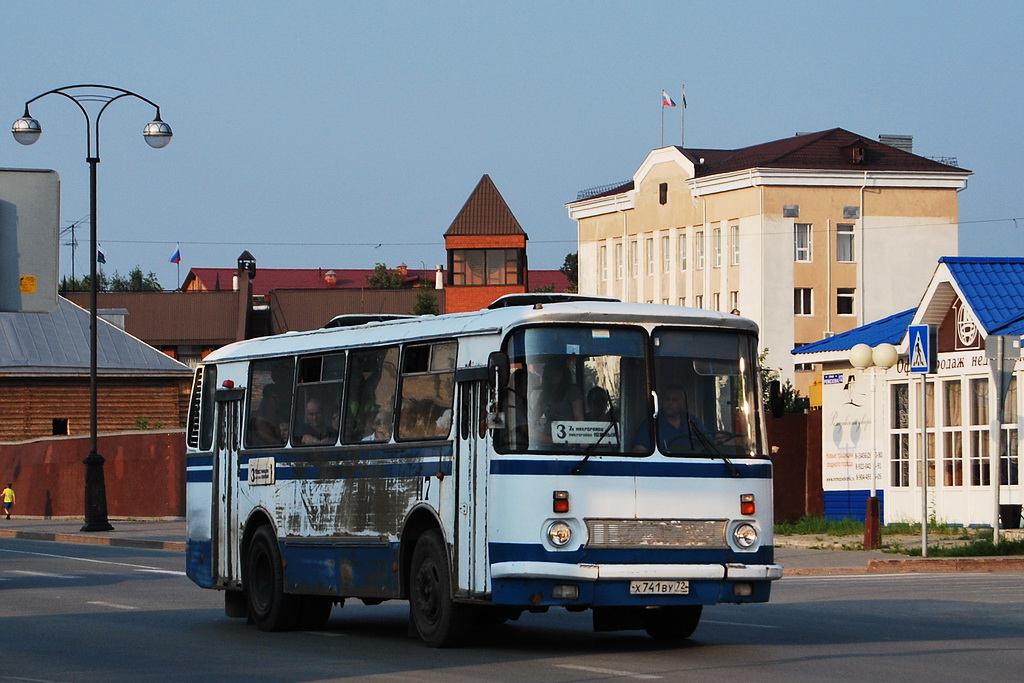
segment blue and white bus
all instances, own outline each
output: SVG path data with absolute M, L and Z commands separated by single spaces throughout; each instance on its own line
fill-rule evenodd
M 387 600 L 409 600 L 411 621 L 422 640 L 434 647 L 455 646 L 480 620 L 499 621 L 556 607 L 592 612 L 595 631 L 638 629 L 660 639 L 685 639 L 697 628 L 703 605 L 765 602 L 782 571 L 773 558 L 772 482 L 759 380 L 756 324 L 738 316 L 670 306 L 527 296 L 501 301 L 479 312 L 378 321 L 237 342 L 210 354 L 196 371 L 187 427 L 187 575 L 201 587 L 223 590 L 227 615 L 248 618 L 262 630 L 322 629 L 334 606 L 352 598 L 371 605 Z

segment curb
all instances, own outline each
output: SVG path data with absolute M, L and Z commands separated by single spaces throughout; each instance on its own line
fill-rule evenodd
M 1024 572 L 1024 557 L 1018 556 L 998 557 L 936 558 L 916 558 L 885 560 L 871 560 L 866 568 L 851 567 L 841 568 L 799 568 L 789 569 L 784 567 L 784 576 L 829 576 L 879 574 L 942 573 L 979 573 Z
M 0 529 L 0 538 L 15 538 L 27 540 L 48 541 L 77 544 L 162 550 L 178 552 L 185 552 L 185 541 L 159 541 L 147 539 L 115 538 L 104 536 L 83 536 L 74 534 L 22 531 Z

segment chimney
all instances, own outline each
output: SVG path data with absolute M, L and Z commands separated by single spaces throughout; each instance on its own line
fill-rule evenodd
M 332 289 L 336 287 L 337 279 L 336 272 L 332 270 L 328 270 L 324 276 L 324 281 L 327 287 Z
M 442 265 L 439 264 L 435 266 L 435 289 L 440 290 L 444 288 L 444 283 L 443 270 Z
M 913 153 L 913 135 L 880 134 L 878 138 L 881 143 L 888 145 L 909 153 Z
M 407 265 L 403 262 L 397 266 L 397 271 L 401 278 L 403 283 L 404 283 L 407 277 L 408 273 L 408 269 Z

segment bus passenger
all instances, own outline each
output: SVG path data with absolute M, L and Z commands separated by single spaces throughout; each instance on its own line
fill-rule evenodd
M 305 421 L 297 435 L 299 441 L 303 444 L 323 444 L 333 442 L 326 421 L 321 400 L 315 397 L 307 400 L 304 415 Z
M 710 435 L 708 428 L 685 409 L 685 397 L 683 388 L 677 384 L 671 384 L 659 395 L 660 401 L 657 422 L 658 445 L 665 452 L 687 449 L 692 450 L 697 447 L 705 445 Z M 651 440 L 649 423 L 646 419 L 637 431 L 634 440 L 634 452 L 645 452 L 651 450 Z
M 587 393 L 586 402 L 586 420 L 593 421 L 609 422 L 614 421 L 612 406 L 608 392 L 603 387 L 594 385 Z
M 282 386 L 275 384 L 269 384 L 263 387 L 261 400 L 258 408 L 249 424 L 249 446 L 283 445 L 287 440 L 287 432 L 282 432 L 281 425 L 287 423 L 284 413 L 287 409 Z
M 391 436 L 392 418 L 390 411 L 384 410 L 380 410 L 372 422 L 372 431 L 361 439 L 365 442 L 376 442 L 389 441 Z
M 551 427 L 553 422 L 570 420 L 581 421 L 585 418 L 583 397 L 579 387 L 573 383 L 564 358 L 546 361 L 542 372 L 541 385 L 532 398 L 534 417 L 532 422 L 540 428 L 535 436 L 546 441 L 551 441 Z

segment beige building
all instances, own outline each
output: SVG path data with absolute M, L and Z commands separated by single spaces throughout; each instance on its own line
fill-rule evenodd
M 958 254 L 958 191 L 965 188 L 970 171 L 911 153 L 908 137 L 882 138 L 887 144 L 838 128 L 731 150 L 667 147 L 651 151 L 629 182 L 584 192 L 566 207 L 578 224 L 580 293 L 618 297 L 625 301 L 651 302 L 741 313 L 762 325 L 762 346 L 769 349 L 768 366 L 779 368 L 805 395 L 814 376 L 794 368 L 790 350 L 916 305 L 939 257 Z

